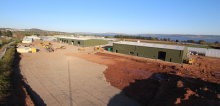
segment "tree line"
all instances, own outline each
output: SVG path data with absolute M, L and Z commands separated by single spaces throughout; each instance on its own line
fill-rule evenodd
M 149 40 L 163 41 L 172 41 L 170 38 L 166 39 L 167 38 L 163 38 L 159 39 L 159 37 L 151 37 L 141 36 L 137 36 L 123 35 L 115 35 L 114 38 L 118 38 L 131 39 L 136 39 Z M 112 36 L 105 36 L 105 38 L 112 38 Z
M 212 43 L 206 42 L 203 40 L 196 41 L 194 40 L 188 40 L 185 42 L 190 43 L 194 43 L 206 45 L 210 45 Z M 219 42 L 217 41 L 215 41 L 214 44 L 219 44 Z
M 9 31 L 0 31 L 0 36 L 3 36 L 12 37 L 12 32 L 8 30 Z
M 154 37 L 138 36 L 134 36 L 126 35 L 116 35 L 114 36 L 105 36 L 105 38 L 116 38 L 131 39 L 138 39 L 149 40 L 164 41 L 172 41 L 172 39 L 170 38 L 163 38 L 159 39 L 157 36 L 156 38 Z M 204 40 L 194 41 L 196 40 L 186 40 L 188 41 L 183 41 L 181 42 L 193 43 L 201 44 L 206 45 L 211 45 L 216 44 L 214 45 L 219 45 L 219 42 L 217 41 L 214 43 L 205 42 Z M 179 40 L 175 40 L 175 42 L 180 42 Z

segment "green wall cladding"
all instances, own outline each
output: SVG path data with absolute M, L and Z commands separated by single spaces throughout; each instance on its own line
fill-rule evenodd
M 154 59 L 158 59 L 158 52 L 166 52 L 165 61 L 169 62 L 180 63 L 180 64 L 182 63 L 187 51 L 187 47 L 185 47 L 185 50 L 178 50 L 168 49 L 158 48 L 148 47 L 132 45 L 120 44 L 118 44 L 114 43 L 113 46 L 113 52 L 116 52 L 117 49 L 117 53 L 127 54 L 130 55 L 142 57 Z M 130 52 L 132 52 L 135 54 L 130 54 Z
M 69 43 L 67 44 L 72 45 L 72 41 L 73 41 L 73 45 L 78 46 L 78 42 L 80 42 L 79 46 L 83 47 L 94 46 L 108 44 L 108 41 L 104 40 L 96 39 L 82 40 L 75 39 L 61 38 L 57 38 L 57 42 L 60 43 L 60 41 L 63 42 L 61 41 L 65 41 L 65 43 Z
M 79 40 L 73 39 L 61 38 L 57 38 L 57 42 L 60 43 L 60 40 L 62 43 L 62 40 L 67 42 L 64 43 L 69 43 L 67 44 L 72 45 L 72 41 L 73 41 L 73 45 L 77 46 L 78 44 L 78 42 L 80 42 L 79 46 L 83 46 L 84 44 L 84 40 Z
M 108 41 L 107 40 L 93 39 L 88 39 L 90 40 L 85 40 L 84 43 L 85 48 L 86 47 L 91 46 L 95 46 L 108 44 Z

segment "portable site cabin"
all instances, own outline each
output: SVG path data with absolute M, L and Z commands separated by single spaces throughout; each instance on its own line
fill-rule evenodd
M 163 60 L 168 62 L 179 63 L 181 64 L 186 55 L 187 51 L 187 47 L 185 46 L 167 45 L 159 44 L 147 43 L 129 42 L 122 41 L 118 42 L 114 42 L 113 45 L 113 52 L 125 54 L 142 57 L 154 59 L 158 59 Z
M 21 48 L 17 48 L 17 52 L 22 53 L 26 53 L 31 52 L 31 48 L 29 47 L 19 47 Z
M 33 42 L 33 38 L 23 38 L 22 43 L 32 43 Z
M 73 45 L 77 46 L 86 47 L 92 46 L 103 45 L 108 44 L 108 41 L 107 40 L 99 39 L 84 38 L 80 38 L 70 37 L 59 37 L 58 39 L 57 37 L 57 42 L 60 43 L 68 43 L 69 45 Z
M 36 53 L 37 51 L 37 49 L 36 48 L 24 47 L 18 47 L 17 50 L 17 52 L 22 53 Z
M 40 37 L 37 37 L 37 35 L 33 35 L 31 36 L 26 36 L 26 38 L 32 38 L 34 40 L 40 40 Z

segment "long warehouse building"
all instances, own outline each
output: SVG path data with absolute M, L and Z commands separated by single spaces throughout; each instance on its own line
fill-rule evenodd
M 103 45 L 108 44 L 108 41 L 107 40 L 99 39 L 84 38 L 80 38 L 70 37 L 58 37 L 57 40 L 58 43 L 68 43 L 69 45 L 73 45 L 77 46 L 86 47 L 92 46 Z
M 168 62 L 179 63 L 181 64 L 183 61 L 186 55 L 187 51 L 187 47 L 185 46 L 167 45 L 160 44 L 146 43 L 133 42 L 119 41 L 121 42 L 117 42 L 113 43 L 113 52 L 125 54 L 142 57 L 154 59 L 158 59 L 163 60 Z

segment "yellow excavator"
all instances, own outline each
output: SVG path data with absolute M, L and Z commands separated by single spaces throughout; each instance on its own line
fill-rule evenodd
M 61 49 L 66 49 L 66 47 L 64 46 L 57 46 Z
M 45 49 L 47 50 L 46 51 L 47 53 L 54 52 L 54 49 L 50 47 Z
M 43 43 L 39 43 L 38 45 L 43 46 Z
M 82 47 L 77 50 L 81 51 L 84 51 L 85 49 L 86 48 Z
M 64 46 L 58 46 L 54 48 L 54 52 L 55 51 L 58 49 L 66 49 L 66 47 Z
M 187 63 L 193 65 L 194 60 L 190 57 L 187 59 Z
M 95 47 L 94 50 L 99 50 L 104 51 L 104 49 L 100 47 Z

